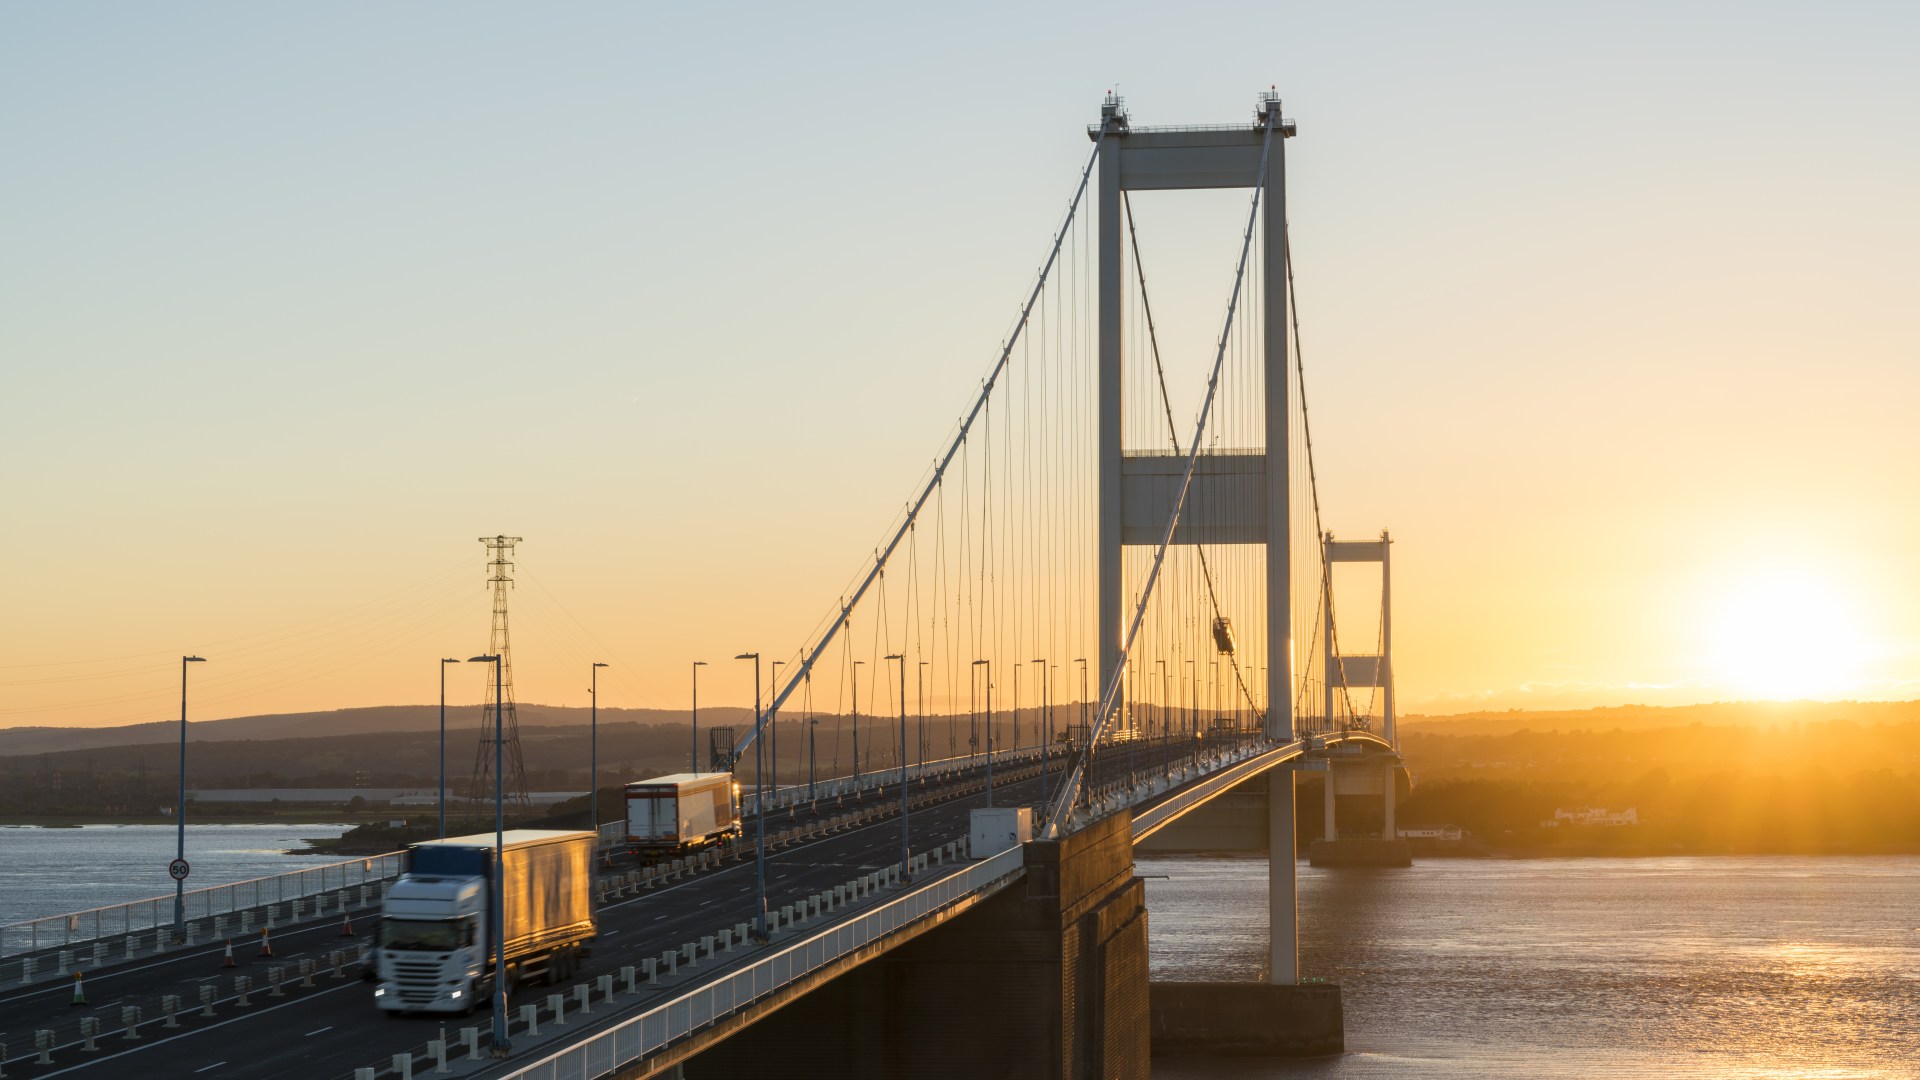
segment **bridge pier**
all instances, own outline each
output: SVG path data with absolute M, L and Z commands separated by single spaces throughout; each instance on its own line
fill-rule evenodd
M 1396 801 L 1400 767 L 1396 756 L 1383 754 L 1358 760 L 1342 760 L 1343 755 L 1331 755 L 1326 773 L 1324 837 L 1310 845 L 1309 856 L 1313 866 L 1372 866 L 1401 867 L 1412 866 L 1411 844 L 1397 837 Z M 1377 835 L 1373 831 L 1373 821 L 1362 821 L 1347 837 L 1341 834 L 1336 817 L 1338 802 L 1342 798 L 1379 799 L 1380 815 Z M 1361 811 L 1370 816 L 1370 808 L 1362 806 Z
M 683 1061 L 686 1080 L 753 1075 L 820 1076 L 862 1080 L 907 1076 L 974 1080 L 986 1076 L 1016 1080 L 1148 1080 L 1151 1048 L 1145 886 L 1133 873 L 1131 815 L 1124 810 L 1055 841 L 1033 841 L 1025 846 L 1025 879 L 916 938 L 841 974 Z

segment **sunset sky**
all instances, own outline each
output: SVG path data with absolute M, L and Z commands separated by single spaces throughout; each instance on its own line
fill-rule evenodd
M 1406 711 L 1779 698 L 1920 698 L 1920 202 L 1920 11 L 1898 4 L 1003 5 L 722 8 L 615 4 L 10 4 L 0 12 L 0 489 L 9 576 L 0 610 L 0 725 L 129 723 L 175 716 L 180 654 L 205 654 L 196 718 L 433 700 L 438 656 L 471 656 L 487 644 L 481 534 L 523 535 L 514 645 L 520 701 L 585 705 L 588 662 L 604 659 L 603 704 L 684 708 L 689 661 L 704 658 L 702 702 L 745 704 L 752 679 L 734 653 L 797 647 L 880 536 L 984 376 L 1072 190 L 1102 94 L 1117 85 L 1138 124 L 1239 123 L 1270 84 L 1300 124 L 1288 155 L 1293 243 L 1327 524 L 1345 537 L 1394 533 L 1397 675 Z M 1155 200 L 1158 249 L 1208 271 L 1155 297 L 1170 331 L 1203 352 L 1218 318 L 1244 196 Z M 449 698 L 477 701 L 479 673 L 459 673 Z

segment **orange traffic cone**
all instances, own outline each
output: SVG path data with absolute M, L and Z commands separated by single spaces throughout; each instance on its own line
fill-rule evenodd
M 270 942 L 269 929 L 263 928 L 261 934 L 261 943 L 260 950 L 258 955 L 262 957 L 272 957 L 273 954 Z
M 73 977 L 73 993 L 70 1003 L 70 1007 L 85 1007 L 87 1003 L 83 988 L 83 973 L 76 971 Z
M 226 943 L 223 962 L 221 966 L 224 968 L 230 968 L 237 967 L 233 952 L 232 938 L 228 938 Z
M 343 920 L 341 929 L 339 935 L 341 937 L 353 937 L 355 934 L 349 915 L 343 912 Z

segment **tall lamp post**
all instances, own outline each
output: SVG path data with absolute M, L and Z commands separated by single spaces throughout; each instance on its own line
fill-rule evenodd
M 1046 661 L 1042 659 L 1033 659 L 1031 663 L 1040 666 L 1042 678 L 1042 723 L 1043 731 L 1040 738 L 1042 752 L 1041 757 L 1042 807 L 1050 806 L 1047 793 L 1048 740 L 1051 728 L 1051 716 L 1050 683 Z
M 985 699 L 986 713 L 985 736 L 985 805 L 990 808 L 993 804 L 992 775 L 994 734 L 991 702 L 992 680 L 990 659 L 979 659 L 972 662 L 975 667 L 985 666 Z
M 446 836 L 446 790 L 445 751 L 446 703 L 446 665 L 461 662 L 454 658 L 442 658 L 439 665 L 440 676 L 439 731 L 439 784 L 438 793 L 439 815 L 439 838 L 444 840 Z
M 698 698 L 697 694 L 698 676 L 698 667 L 707 666 L 706 661 L 692 661 L 692 753 L 690 759 L 690 769 L 693 774 L 697 775 L 700 771 L 698 767 L 699 758 L 698 735 Z
M 177 857 L 169 867 L 169 874 L 176 880 L 175 934 L 177 939 L 185 940 L 184 884 L 190 868 L 184 856 L 186 736 L 187 732 L 187 663 L 205 661 L 199 656 L 182 656 L 180 725 L 179 792 L 175 813 L 177 821 Z
M 597 753 L 597 670 L 610 666 L 602 662 L 593 662 L 591 666 L 590 687 L 590 720 L 589 829 L 596 834 L 596 845 L 598 842 L 599 823 L 598 816 Z
M 926 713 L 924 691 L 924 681 L 925 669 L 931 662 L 920 660 L 918 664 L 916 692 L 918 754 L 922 784 L 925 782 L 926 726 Z
M 507 1032 L 507 974 L 504 961 L 504 896 L 502 866 L 504 842 L 503 754 L 503 657 L 496 654 L 471 657 L 468 662 L 492 663 L 496 670 L 495 731 L 496 842 L 490 892 L 492 948 L 494 962 L 493 979 L 492 1056 L 505 1057 L 512 1051 Z
M 766 897 L 764 812 L 766 800 L 763 763 L 764 759 L 763 740 L 758 737 L 760 714 L 760 655 L 757 651 L 736 655 L 735 660 L 750 660 L 755 663 L 754 686 L 754 697 L 756 769 L 756 851 L 756 884 L 757 898 L 755 919 L 757 938 L 764 943 L 769 938 L 766 922 L 767 904 Z
M 864 665 L 865 661 L 855 659 L 853 663 L 854 674 L 852 681 L 851 697 L 853 734 L 852 739 L 853 780 L 857 802 L 863 800 L 860 785 L 861 776 L 860 759 L 860 734 L 859 715 L 857 706 L 859 667 Z
M 1090 737 L 1087 729 L 1088 687 L 1088 662 L 1086 658 L 1076 658 L 1075 662 L 1080 665 L 1081 681 L 1082 686 L 1080 710 L 1080 729 L 1083 737 Z
M 884 659 L 899 662 L 899 715 L 900 749 L 899 775 L 901 830 L 901 883 L 911 883 L 910 838 L 908 818 L 908 796 L 906 738 L 906 709 L 905 680 L 906 662 L 904 654 L 890 654 Z
M 778 784 L 778 761 L 777 718 L 769 716 L 767 725 L 769 742 L 767 755 L 771 772 L 771 789 L 777 792 Z M 778 679 L 778 669 L 787 662 L 775 660 L 769 663 L 769 687 L 776 696 L 779 690 Z

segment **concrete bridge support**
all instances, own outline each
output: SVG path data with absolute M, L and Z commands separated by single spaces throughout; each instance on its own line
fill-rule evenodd
M 1060 840 L 1028 843 L 1026 879 L 936 929 L 840 976 L 684 1062 L 687 1080 L 751 1075 L 828 1076 L 857 1080 L 904 1076 L 1033 1080 L 1101 1080 L 1148 1077 L 1150 1019 L 1147 974 L 1147 916 L 1143 883 L 1133 873 L 1131 816 L 1124 811 Z
M 1396 755 L 1382 754 L 1350 759 L 1342 755 L 1332 755 L 1326 774 L 1323 838 L 1310 845 L 1310 860 L 1314 866 L 1360 865 L 1400 867 L 1412 865 L 1411 845 L 1397 836 L 1396 803 L 1401 769 Z M 1343 834 L 1339 809 L 1343 798 L 1351 808 L 1356 800 L 1366 812 L 1364 818 Z M 1374 817 L 1367 802 L 1379 806 L 1379 817 Z

